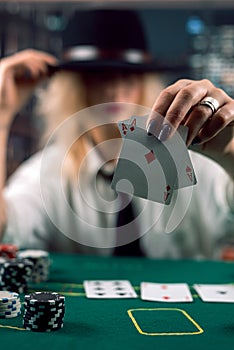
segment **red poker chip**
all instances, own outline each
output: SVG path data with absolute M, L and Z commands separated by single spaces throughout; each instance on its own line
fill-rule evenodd
M 234 247 L 230 247 L 232 246 L 228 247 L 227 247 L 223 249 L 221 256 L 222 260 L 229 261 L 234 261 Z
M 0 244 L 0 256 L 3 257 L 9 258 L 11 259 L 16 258 L 16 256 L 18 251 L 18 247 L 16 245 L 12 244 Z

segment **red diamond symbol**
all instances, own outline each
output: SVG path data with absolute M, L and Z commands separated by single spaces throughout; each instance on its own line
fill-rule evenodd
M 154 153 L 152 149 L 151 151 L 145 154 L 145 158 L 146 158 L 148 164 L 149 164 L 155 160 L 156 158 Z

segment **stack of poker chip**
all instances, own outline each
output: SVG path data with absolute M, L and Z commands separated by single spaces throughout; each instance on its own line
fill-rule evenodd
M 20 258 L 29 260 L 33 262 L 33 269 L 31 277 L 31 282 L 38 283 L 42 281 L 47 281 L 49 277 L 50 259 L 49 254 L 47 251 L 34 249 L 30 249 L 26 250 L 23 250 L 18 252 L 18 257 Z
M 65 297 L 58 293 L 52 292 L 36 292 L 25 296 L 25 303 L 24 301 L 25 311 L 23 317 L 23 324 L 25 329 L 38 332 L 49 332 L 61 329 L 63 326 L 63 322 L 65 311 Z
M 9 259 L 3 258 L 5 257 L 0 257 L 0 266 L 8 260 Z
M 0 291 L 0 318 L 11 318 L 19 316 L 21 313 L 21 304 L 19 296 L 19 294 L 17 293 L 5 291 Z
M 0 289 L 7 291 L 19 293 L 23 293 L 27 292 L 27 287 L 30 280 L 33 269 L 33 264 L 30 260 L 24 259 L 19 259 L 5 259 L 0 261 Z
M 18 247 L 16 245 L 12 244 L 0 244 L 0 257 L 3 257 L 11 259 L 16 258 L 17 256 Z

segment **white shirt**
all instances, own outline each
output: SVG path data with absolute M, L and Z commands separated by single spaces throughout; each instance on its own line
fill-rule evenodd
M 34 248 L 47 249 L 53 251 L 108 255 L 112 253 L 116 238 L 115 219 L 119 200 L 109 184 L 101 178 L 96 180 L 96 173 L 100 166 L 100 160 L 97 156 L 93 156 L 88 168 L 77 180 L 72 183 L 65 180 L 61 173 L 64 156 L 63 150 L 51 146 L 44 152 L 39 152 L 22 164 L 10 179 L 4 193 L 7 204 L 8 222 L 4 238 L 4 242 L 13 242 L 21 248 Z M 137 221 L 142 236 L 141 241 L 141 246 L 146 256 L 154 258 L 217 258 L 219 253 L 220 243 L 225 237 L 234 236 L 234 214 L 227 202 L 226 192 L 230 179 L 223 169 L 215 163 L 199 154 L 189 151 L 198 182 L 195 186 L 175 191 L 170 205 L 164 205 L 139 198 L 133 198 L 140 214 Z

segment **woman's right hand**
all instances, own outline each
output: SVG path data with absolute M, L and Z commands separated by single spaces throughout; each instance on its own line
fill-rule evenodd
M 57 61 L 56 58 L 49 54 L 44 52 L 31 49 L 27 49 L 7 57 L 0 60 L 0 126 L 9 127 L 15 115 L 23 106 L 28 100 L 36 86 L 46 78 L 49 76 L 48 65 L 56 65 Z

